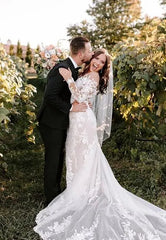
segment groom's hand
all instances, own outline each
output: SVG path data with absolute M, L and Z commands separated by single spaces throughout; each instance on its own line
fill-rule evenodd
M 85 112 L 87 108 L 88 107 L 86 103 L 78 103 L 76 100 L 74 103 L 73 101 L 71 112 Z

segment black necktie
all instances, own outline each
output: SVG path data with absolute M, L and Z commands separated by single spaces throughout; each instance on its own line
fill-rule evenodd
M 78 71 L 82 68 L 80 67 L 77 67 L 76 66 L 75 71 L 78 75 Z
M 75 81 L 78 77 L 78 72 L 80 68 L 81 70 L 81 67 L 77 67 L 73 70 L 75 70 Z

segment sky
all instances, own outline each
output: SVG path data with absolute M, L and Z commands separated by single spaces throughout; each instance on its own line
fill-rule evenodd
M 70 25 L 79 24 L 83 19 L 90 20 L 91 18 L 86 12 L 93 0 L 0 0 L 0 42 L 6 43 L 9 38 L 13 44 L 17 44 L 18 39 L 22 45 L 27 45 L 28 41 L 31 47 L 36 48 L 38 44 L 41 46 L 46 46 L 50 44 L 57 46 L 61 46 L 61 48 L 65 48 L 68 43 L 67 29 Z M 160 0 L 141 0 L 143 15 L 156 16 L 161 16 L 162 12 L 162 9 L 158 2 Z

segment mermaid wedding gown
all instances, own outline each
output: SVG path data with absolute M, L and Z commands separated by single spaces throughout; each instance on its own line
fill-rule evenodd
M 161 209 L 142 199 L 122 188 L 115 178 L 111 169 L 102 151 L 97 137 L 96 124 L 96 118 L 90 107 L 86 112 L 70 112 L 70 125 L 68 131 L 66 143 L 66 162 L 67 174 L 66 172 L 67 189 L 58 196 L 44 209 L 39 212 L 36 218 L 36 225 L 33 230 L 40 235 L 41 239 L 48 240 L 166 240 L 166 211 Z M 79 78 L 75 83 L 77 87 L 72 87 L 73 80 L 67 81 L 72 94 L 72 101 L 75 99 L 80 102 L 90 101 L 97 92 L 96 82 L 88 75 Z

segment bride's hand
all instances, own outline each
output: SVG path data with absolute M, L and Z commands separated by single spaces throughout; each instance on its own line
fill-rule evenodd
M 60 73 L 66 82 L 68 79 L 72 78 L 72 74 L 70 69 L 69 68 L 67 69 L 63 68 L 59 68 L 59 73 Z

